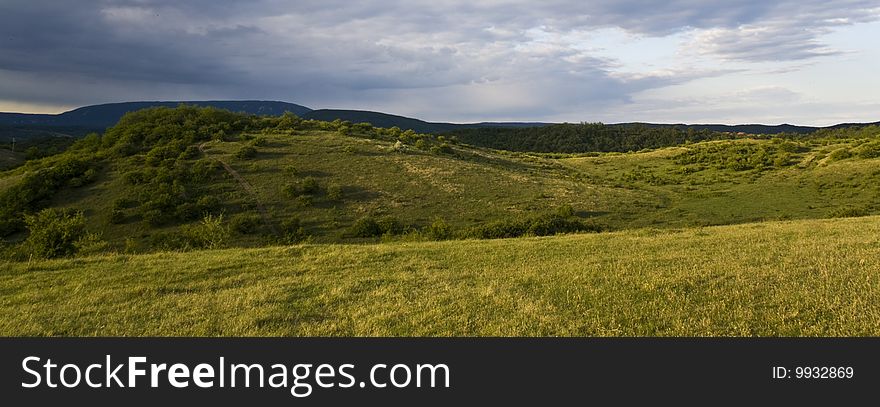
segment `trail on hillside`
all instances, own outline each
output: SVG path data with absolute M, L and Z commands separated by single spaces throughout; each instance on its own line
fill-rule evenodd
M 260 213 L 265 225 L 269 228 L 274 235 L 279 236 L 279 233 L 272 220 L 268 212 L 262 203 L 252 185 L 243 178 L 238 172 L 222 159 L 212 156 L 206 152 L 205 147 L 208 142 L 204 142 L 198 145 L 199 151 L 207 157 L 211 158 L 219 162 L 230 175 L 239 182 L 241 186 L 251 197 L 255 203 L 257 208 Z

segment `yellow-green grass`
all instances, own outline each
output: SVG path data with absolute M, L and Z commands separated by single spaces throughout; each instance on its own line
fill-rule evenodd
M 0 264 L 0 335 L 48 335 L 321 336 L 464 336 L 599 335 L 770 336 L 774 335 L 815 336 L 880 335 L 880 217 L 825 220 L 801 220 L 686 229 L 645 229 L 608 233 L 500 240 L 376 244 L 372 245 L 312 245 L 137 255 L 112 255 L 58 260 Z

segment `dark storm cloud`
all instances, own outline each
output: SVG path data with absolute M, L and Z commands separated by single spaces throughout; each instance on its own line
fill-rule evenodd
M 807 1 L 773 2 L 747 0 L 720 2 L 677 0 L 663 2 L 631 1 L 331 1 L 134 0 L 73 2 L 4 0 L 0 5 L 0 99 L 34 103 L 75 104 L 135 99 L 216 98 L 279 98 L 320 107 L 401 107 L 401 112 L 435 111 L 443 118 L 496 118 L 526 114 L 533 118 L 629 101 L 630 94 L 683 82 L 714 72 L 681 72 L 635 76 L 615 72 L 615 63 L 564 41 L 535 40 L 535 29 L 550 36 L 613 27 L 651 37 L 697 29 L 692 45 L 698 52 L 739 60 L 801 60 L 835 53 L 819 40 L 830 28 L 877 18 L 875 1 Z

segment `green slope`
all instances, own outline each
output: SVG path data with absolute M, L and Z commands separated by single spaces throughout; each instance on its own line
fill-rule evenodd
M 258 335 L 432 335 L 747 335 L 880 335 L 880 216 L 855 219 L 792 221 L 677 230 L 646 230 L 522 239 L 354 245 L 310 245 L 135 255 L 112 255 L 59 260 L 0 264 L 0 335 Z
M 398 231 L 384 240 L 424 240 L 424 230 L 440 218 L 452 229 L 452 237 L 474 236 L 474 228 L 496 227 L 570 205 L 578 218 L 609 231 L 645 227 L 683 227 L 728 224 L 780 219 L 803 219 L 880 214 L 880 149 L 871 128 L 806 139 L 743 139 L 705 142 L 632 153 L 597 153 L 585 155 L 518 153 L 452 144 L 439 137 L 352 125 L 286 118 L 257 118 L 205 109 L 154 109 L 123 122 L 101 140 L 87 140 L 68 153 L 36 161 L 12 171 L 0 172 L 0 193 L 22 182 L 30 174 L 59 166 L 70 155 L 89 163 L 92 173 L 61 184 L 50 196 L 29 205 L 84 210 L 90 232 L 98 233 L 116 251 L 148 251 L 186 247 L 183 237 L 207 213 L 223 217 L 225 226 L 234 229 L 223 245 L 251 247 L 290 241 L 286 234 L 302 226 L 297 239 L 307 236 L 316 243 L 378 241 L 379 237 L 365 238 L 352 235 L 352 226 L 364 217 L 398 224 Z M 124 142 L 154 135 L 159 141 Z M 218 163 L 222 161 L 241 178 L 236 179 Z M 27 236 L 25 232 L 6 237 L 14 242 Z M 121 147 L 134 148 L 133 153 L 119 153 Z M 165 216 L 152 223 L 149 216 Z M 311 182 L 311 191 L 301 191 Z M 142 181 L 130 181 L 134 174 Z

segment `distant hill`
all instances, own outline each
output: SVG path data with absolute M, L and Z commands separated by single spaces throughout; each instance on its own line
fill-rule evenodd
M 181 103 L 206 107 L 214 107 L 240 113 L 277 116 L 289 111 L 303 118 L 326 121 L 341 120 L 355 123 L 366 122 L 378 127 L 408 129 L 421 133 L 443 134 L 463 132 L 462 137 L 472 139 L 476 137 L 484 138 L 490 136 L 474 129 L 500 129 L 504 137 L 518 137 L 518 129 L 543 128 L 555 124 L 538 122 L 484 122 L 463 124 L 440 122 L 430 122 L 414 118 L 380 112 L 359 110 L 325 109 L 314 110 L 298 104 L 274 101 L 147 101 L 104 104 L 83 107 L 59 114 L 0 113 L 0 141 L 7 141 L 14 137 L 21 139 L 30 139 L 49 136 L 68 136 L 79 137 L 94 131 L 100 132 L 116 123 L 125 113 L 155 106 L 175 107 Z M 738 125 L 708 124 L 669 124 L 636 122 L 614 124 L 613 126 L 688 129 L 730 133 L 769 134 L 787 133 L 804 134 L 810 133 L 823 128 L 787 124 L 775 125 L 750 124 Z M 841 128 L 880 124 L 876 123 L 844 123 L 824 128 Z M 491 144 L 480 143 L 485 146 L 495 146 Z
M 59 114 L 40 114 L 0 113 L 0 125 L 13 126 L 43 126 L 78 127 L 102 130 L 113 125 L 126 113 L 146 108 L 159 106 L 174 107 L 180 104 L 186 104 L 204 107 L 214 107 L 242 113 L 265 115 L 282 115 L 286 110 L 303 117 L 312 109 L 297 104 L 273 101 L 148 101 L 146 102 L 131 102 L 104 104 L 83 107 Z
M 337 119 L 354 123 L 363 122 L 369 123 L 375 126 L 389 128 L 395 126 L 404 130 L 410 129 L 420 133 L 442 133 L 465 128 L 500 127 L 539 127 L 548 125 L 548 123 L 510 122 L 486 122 L 462 124 L 438 122 L 429 122 L 417 119 L 396 115 L 371 111 L 327 109 L 318 109 L 305 114 L 304 118 L 326 121 L 332 121 Z

